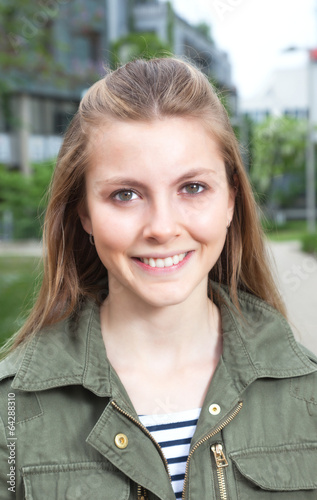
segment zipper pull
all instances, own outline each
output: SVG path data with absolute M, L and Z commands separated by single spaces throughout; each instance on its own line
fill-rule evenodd
M 137 495 L 138 500 L 144 500 L 148 499 L 147 493 L 146 489 L 139 485 L 138 484 L 137 491 Z
M 228 466 L 228 463 L 223 451 L 222 445 L 218 443 L 218 444 L 214 445 L 213 444 L 211 448 L 212 450 L 215 458 L 216 464 L 216 466 L 219 468 L 223 468 Z

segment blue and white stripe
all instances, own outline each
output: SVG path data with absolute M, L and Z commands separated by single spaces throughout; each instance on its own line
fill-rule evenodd
M 141 422 L 149 431 L 160 446 L 167 460 L 172 481 L 172 486 L 177 499 L 182 497 L 183 486 L 185 474 L 186 463 L 189 453 L 191 440 L 194 434 L 201 409 L 193 409 L 177 413 L 139 416 Z

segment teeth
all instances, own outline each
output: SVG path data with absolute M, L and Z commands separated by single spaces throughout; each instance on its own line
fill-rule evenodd
M 169 258 L 164 259 L 164 267 L 171 267 L 174 263 L 173 258 L 171 257 L 167 257 Z
M 174 265 L 178 264 L 179 262 L 179 257 L 180 256 L 177 255 L 173 256 L 172 260 Z
M 140 258 L 141 261 L 146 264 L 154 268 L 159 268 L 170 267 L 177 264 L 182 261 L 187 254 L 188 253 L 181 253 L 183 254 L 178 254 L 172 257 L 169 257 L 164 259 L 144 258 Z

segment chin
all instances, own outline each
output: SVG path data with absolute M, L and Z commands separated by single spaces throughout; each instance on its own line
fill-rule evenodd
M 180 304 L 184 302 L 188 299 L 189 293 L 185 293 L 184 289 L 171 292 L 166 292 L 161 294 L 155 293 L 157 294 L 149 294 L 144 297 L 144 301 L 150 305 L 159 308 L 172 306 Z

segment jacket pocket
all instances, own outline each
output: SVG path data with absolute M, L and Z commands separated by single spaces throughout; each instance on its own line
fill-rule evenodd
M 239 500 L 248 500 L 255 498 L 258 500 L 280 499 L 291 500 L 317 500 L 317 476 L 316 472 L 317 456 L 317 443 L 307 443 L 296 445 L 286 445 L 274 447 L 260 447 L 232 453 L 230 457 L 234 463 L 238 497 Z
M 22 473 L 26 500 L 41 500 L 45 499 L 64 500 L 128 500 L 129 496 L 129 482 L 128 478 L 110 464 L 102 462 L 86 462 L 79 463 L 22 467 Z

